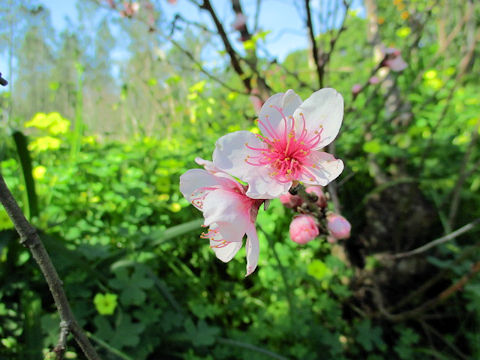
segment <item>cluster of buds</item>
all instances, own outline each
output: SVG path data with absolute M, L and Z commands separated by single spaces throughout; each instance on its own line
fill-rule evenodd
M 279 197 L 280 200 L 285 207 L 292 209 L 300 214 L 292 219 L 289 230 L 291 240 L 299 244 L 305 244 L 313 240 L 322 233 L 327 235 L 327 239 L 330 243 L 334 243 L 338 240 L 350 238 L 351 227 L 350 223 L 341 215 L 327 211 L 327 198 L 321 186 L 310 186 L 305 189 L 305 197 L 300 196 L 298 192 L 293 194 L 290 192 Z

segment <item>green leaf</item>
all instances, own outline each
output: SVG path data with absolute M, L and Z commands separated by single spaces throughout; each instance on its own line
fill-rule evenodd
M 144 267 L 136 263 L 132 274 L 129 273 L 129 269 L 125 267 L 120 267 L 115 270 L 116 278 L 109 281 L 110 285 L 114 288 L 121 291 L 120 300 L 123 305 L 139 305 L 143 304 L 146 298 L 146 294 L 144 290 L 151 288 L 154 284 L 152 279 L 148 278 L 147 273 Z
M 103 294 L 99 293 L 95 295 L 94 299 L 94 303 L 97 310 L 101 315 L 112 315 L 115 311 L 115 309 L 117 305 L 117 295 L 115 294 L 109 294 L 111 293 Z
M 35 189 L 35 184 L 32 173 L 32 164 L 30 154 L 28 148 L 28 143 L 27 138 L 22 132 L 16 131 L 12 134 L 16 147 L 17 153 L 19 157 L 21 165 L 25 183 L 27 197 L 28 207 L 28 213 L 27 217 L 38 216 L 38 204 L 37 195 Z
M 209 346 L 214 344 L 217 336 L 221 331 L 216 327 L 212 327 L 207 325 L 205 321 L 200 320 L 196 327 L 191 319 L 187 319 L 184 324 L 185 329 L 187 337 L 191 340 L 194 346 Z
M 364 143 L 363 148 L 364 151 L 368 153 L 377 154 L 381 151 L 381 145 L 379 141 L 377 140 L 371 140 L 371 141 Z

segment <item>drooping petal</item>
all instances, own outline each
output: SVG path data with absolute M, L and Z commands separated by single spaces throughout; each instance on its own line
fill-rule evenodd
M 296 133 L 301 134 L 304 125 L 306 130 L 309 134 L 309 139 L 320 133 L 320 141 L 315 145 L 314 149 L 320 149 L 331 143 L 338 134 L 343 118 L 344 104 L 342 95 L 332 88 L 325 88 L 315 92 L 301 104 L 294 114 Z
M 309 160 L 312 165 L 307 167 L 299 180 L 307 184 L 325 186 L 339 176 L 345 167 L 342 160 L 337 159 L 332 155 L 328 153 L 319 151 L 314 151 L 309 156 Z
M 249 276 L 256 268 L 258 263 L 259 251 L 260 251 L 258 237 L 255 226 L 252 226 L 247 229 L 246 254 L 247 260 L 247 267 L 246 276 Z
M 216 241 L 211 239 L 210 241 L 210 245 L 212 249 L 215 253 L 216 257 L 223 262 L 228 262 L 232 259 L 242 246 L 242 242 L 241 241 L 237 242 L 228 242 L 225 244 L 220 244 Z
M 236 187 L 236 181 L 227 175 L 225 176 L 216 176 L 202 169 L 192 169 L 180 176 L 180 190 L 184 197 L 196 207 L 201 210 L 202 208 L 201 202 L 194 201 L 201 198 L 206 194 L 206 188 L 214 188 L 220 186 L 231 188 Z
M 286 93 L 279 93 L 272 96 L 265 102 L 259 114 L 259 127 L 263 135 L 268 138 L 280 138 L 285 130 L 285 124 L 284 115 L 286 119 L 287 127 L 289 127 L 291 123 L 289 117 L 293 115 L 296 109 L 301 105 L 302 101 L 301 99 L 293 90 L 289 89 Z
M 251 225 L 250 213 L 250 209 L 252 205 L 252 200 L 242 194 L 222 189 L 218 189 L 208 194 L 203 201 L 203 212 L 205 220 L 204 225 L 208 226 L 214 223 L 217 223 L 223 238 L 228 241 L 241 241 L 247 227 Z
M 215 167 L 244 181 L 253 172 L 257 171 L 257 167 L 250 164 L 246 161 L 248 156 L 253 157 L 258 156 L 258 152 L 251 149 L 248 147 L 261 149 L 266 148 L 266 145 L 252 133 L 248 131 L 238 131 L 225 135 L 217 140 L 215 149 L 213 155 L 213 161 Z M 246 146 L 247 143 L 249 147 Z

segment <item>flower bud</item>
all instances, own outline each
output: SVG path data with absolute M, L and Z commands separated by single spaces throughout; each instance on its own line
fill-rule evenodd
M 369 80 L 369 84 L 374 85 L 379 83 L 380 79 L 376 76 L 372 76 Z
M 285 194 L 280 196 L 279 198 L 283 205 L 289 208 L 295 209 L 297 207 L 301 205 L 303 201 L 302 200 L 298 195 L 293 195 L 289 193 L 287 193 Z
M 327 200 L 325 195 L 320 186 L 310 186 L 306 188 L 306 192 L 309 194 L 315 194 L 317 197 L 316 205 L 324 209 L 327 205 Z
M 327 216 L 327 228 L 331 235 L 337 240 L 342 239 L 346 239 L 350 237 L 351 228 L 351 224 L 342 216 L 337 214 L 332 213 Z
M 383 52 L 385 57 L 381 64 L 383 66 L 390 68 L 391 71 L 398 72 L 402 71 L 408 66 L 407 64 L 402 57 L 401 54 L 400 50 L 399 50 L 395 48 L 385 48 L 381 51 Z
M 358 84 L 355 84 L 353 85 L 351 90 L 353 95 L 355 96 L 359 94 L 362 90 L 362 85 Z
M 299 244 L 305 244 L 314 239 L 319 235 L 319 231 L 315 220 L 312 216 L 308 215 L 299 215 L 292 220 L 289 231 L 291 240 Z
M 246 24 L 247 19 L 245 15 L 242 13 L 236 13 L 235 19 L 233 23 L 232 22 L 232 27 L 233 29 L 238 31 L 242 29 Z

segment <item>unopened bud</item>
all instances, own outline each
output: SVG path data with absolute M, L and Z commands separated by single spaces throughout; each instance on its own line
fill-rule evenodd
M 331 235 L 337 240 L 342 239 L 346 239 L 350 237 L 351 228 L 351 224 L 342 216 L 334 213 L 330 213 L 332 214 L 327 215 L 327 228 Z
M 362 89 L 362 85 L 358 84 L 354 84 L 356 85 L 353 85 L 351 90 L 353 95 L 355 96 L 359 94 L 360 93 Z
M 245 25 L 247 20 L 246 16 L 242 13 L 236 13 L 235 19 L 233 23 L 232 24 L 232 28 L 237 31 L 242 29 Z
M 299 215 L 293 219 L 290 225 L 289 231 L 291 240 L 299 244 L 305 244 L 316 238 L 320 234 L 315 220 L 312 216 L 308 215 Z

